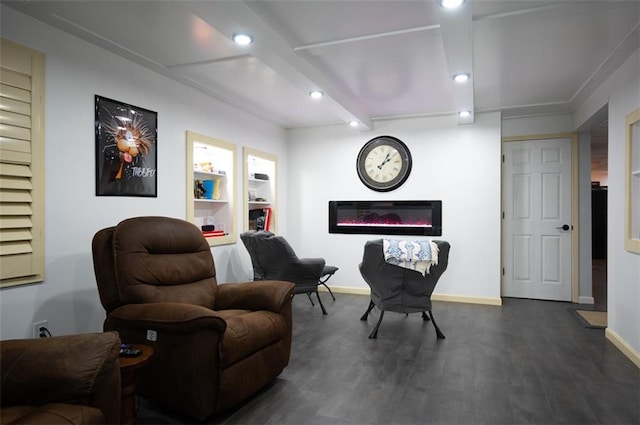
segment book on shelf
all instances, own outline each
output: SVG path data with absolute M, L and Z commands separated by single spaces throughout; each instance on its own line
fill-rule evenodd
M 213 195 L 213 199 L 215 200 L 219 200 L 220 198 L 220 179 L 214 179 Z
M 224 236 L 225 234 L 226 233 L 222 230 L 213 230 L 209 231 L 202 231 L 203 236 L 206 237 Z
M 253 209 L 249 211 L 249 230 L 255 230 L 259 231 L 261 230 L 270 231 L 271 227 L 271 220 L 272 208 L 262 208 L 260 209 Z
M 265 214 L 264 218 L 265 220 L 264 226 L 264 230 L 269 231 L 270 231 L 271 227 L 270 225 L 271 221 L 272 208 L 264 208 Z

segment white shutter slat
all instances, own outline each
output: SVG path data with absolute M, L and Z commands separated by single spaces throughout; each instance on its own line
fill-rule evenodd
M 9 229 L 26 228 L 30 228 L 33 226 L 30 217 L 19 216 L 1 217 L 0 215 L 0 229 Z
M 32 237 L 30 229 L 0 229 L 0 243 L 13 242 L 24 241 L 28 241 L 32 240 Z
M 29 103 L 15 100 L 0 96 L 0 110 L 4 110 L 16 113 L 31 116 L 31 107 Z
M 0 96 L 19 101 L 31 104 L 31 92 L 28 90 L 26 90 L 4 84 L 0 84 Z
M 32 184 L 29 179 L 21 178 L 16 178 L 8 176 L 0 176 L 0 189 L 25 190 L 29 190 L 32 188 Z
M 26 128 L 9 125 L 0 123 L 0 136 L 12 138 L 17 139 L 27 140 L 31 140 L 31 132 L 30 128 Z
M 7 216 L 28 216 L 32 215 L 32 209 L 30 204 L 10 204 L 0 203 L 0 215 Z
M 14 151 L 8 150 L 0 149 L 0 163 L 10 163 L 23 164 L 32 162 L 32 153 Z
M 22 254 L 31 253 L 32 249 L 31 245 L 29 241 L 19 241 L 17 242 L 6 242 L 0 243 L 0 256 L 9 256 L 17 254 Z
M 0 136 L 0 150 L 13 151 L 13 153 L 27 154 L 31 154 L 31 144 L 29 141 L 16 139 Z
M 19 127 L 29 129 L 31 128 L 31 120 L 29 116 L 22 114 L 18 114 L 0 109 L 0 124 L 4 124 L 6 125 Z
M 28 177 L 28 178 L 32 177 L 32 172 L 29 165 L 12 164 L 0 163 L 0 176 L 24 177 Z
M 22 73 L 16 72 L 6 68 L 0 68 L 0 83 L 9 86 L 29 91 L 31 90 L 31 80 L 29 76 Z
M 0 198 L 2 201 L 2 203 L 29 203 L 33 200 L 31 196 L 30 191 L 22 190 L 8 190 L 0 188 Z

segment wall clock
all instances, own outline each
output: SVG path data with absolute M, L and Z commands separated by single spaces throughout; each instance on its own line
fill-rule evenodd
M 403 184 L 409 176 L 412 166 L 412 159 L 411 154 L 407 146 L 400 140 L 391 136 L 380 136 L 370 140 L 363 146 L 358 155 L 357 160 L 357 172 L 360 179 L 366 186 L 375 191 L 384 192 L 394 190 Z

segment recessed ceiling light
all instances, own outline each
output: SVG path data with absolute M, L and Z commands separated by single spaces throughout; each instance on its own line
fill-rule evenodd
M 467 110 L 464 110 L 459 112 L 459 117 L 462 118 L 466 118 L 470 116 L 471 114 L 471 112 Z
M 358 121 L 352 121 L 354 120 L 350 121 L 349 122 L 349 126 L 353 127 L 357 127 L 359 125 Z
M 466 1 L 467 0 L 439 0 L 439 3 L 441 7 L 448 9 L 454 9 L 459 7 L 463 5 Z
M 315 91 L 311 91 L 309 94 L 312 99 L 319 99 L 323 97 L 323 95 L 324 95 L 322 91 L 314 90 Z
M 253 39 L 251 35 L 240 33 L 236 33 L 238 34 L 234 34 L 232 38 L 234 42 L 240 45 L 248 45 L 252 43 Z
M 468 81 L 470 77 L 470 75 L 465 73 L 458 73 L 460 74 L 455 74 L 453 77 L 454 81 L 459 82 L 459 83 Z

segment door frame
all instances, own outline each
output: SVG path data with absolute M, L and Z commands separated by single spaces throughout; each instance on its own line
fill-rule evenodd
M 578 303 L 579 299 L 579 246 L 580 242 L 579 201 L 579 141 L 577 133 L 570 132 L 566 133 L 538 134 L 529 135 L 501 137 L 501 153 L 502 159 L 501 164 L 501 168 L 504 160 L 503 148 L 504 143 L 537 140 L 560 139 L 568 138 L 571 139 L 571 160 L 572 224 L 573 228 L 572 235 L 572 266 L 571 289 L 571 299 L 573 303 Z M 503 293 L 504 279 L 504 246 L 503 242 L 504 224 L 504 196 L 505 198 L 502 171 L 501 173 L 501 251 L 501 274 L 501 298 Z

